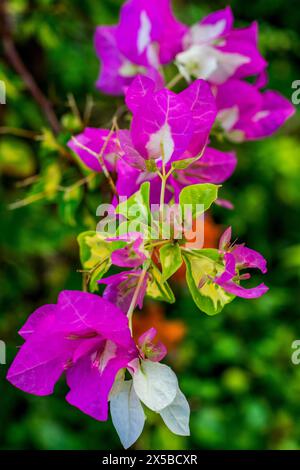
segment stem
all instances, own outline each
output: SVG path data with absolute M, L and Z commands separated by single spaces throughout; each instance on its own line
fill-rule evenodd
M 74 96 L 72 93 L 68 93 L 67 96 L 68 104 L 71 110 L 81 124 L 83 124 L 83 123 L 78 107 Z
M 19 208 L 24 207 L 30 204 L 38 201 L 41 200 L 47 196 L 47 194 L 46 192 L 42 192 L 30 196 L 26 198 L 8 205 L 8 209 L 10 210 L 14 210 Z
M 170 80 L 166 86 L 166 88 L 170 89 L 174 87 L 176 84 L 180 82 L 183 77 L 181 74 L 182 73 L 179 73 L 173 77 L 174 78 Z
M 87 271 L 85 270 L 77 270 L 77 272 L 81 272 L 83 275 L 83 280 L 82 278 L 83 284 L 83 288 L 84 292 L 87 292 L 88 290 L 89 284 L 93 273 L 99 268 L 108 260 L 109 256 L 106 256 L 106 257 L 97 263 L 94 267 Z
M 132 299 L 128 310 L 127 315 L 128 318 L 130 331 L 132 332 L 132 318 L 133 314 L 136 304 L 144 279 L 149 268 L 149 267 L 148 263 L 143 269 L 140 276 L 135 290 Z
M 34 78 L 31 74 L 22 60 L 15 45 L 11 31 L 11 21 L 7 9 L 6 0 L 0 0 L 0 29 L 2 33 L 4 52 L 8 60 L 18 74 L 23 80 L 28 89 L 47 119 L 51 127 L 55 134 L 60 133 L 60 124 L 50 102 L 40 89 L 37 84 Z
M 96 175 L 96 173 L 90 173 L 90 174 L 83 178 L 79 180 L 73 184 L 69 186 L 58 186 L 58 190 L 64 192 L 71 192 L 72 190 L 85 184 L 88 183 L 94 179 Z
M 89 153 L 98 159 L 99 162 L 104 175 L 108 181 L 114 195 L 118 196 L 117 192 L 116 187 L 112 178 L 107 168 L 103 159 L 103 155 L 106 147 L 107 147 L 108 142 L 113 132 L 113 130 L 111 130 L 111 131 L 107 137 L 101 149 L 101 152 L 98 154 L 79 142 L 75 137 L 71 137 L 76 146 Z
M 164 207 L 165 195 L 167 176 L 166 178 L 165 159 L 165 154 L 163 144 L 161 144 L 162 162 L 162 172 L 160 175 L 161 179 L 161 183 L 160 202 L 160 210 L 159 208 L 160 220 L 161 224 L 163 224 L 164 214 Z
M 13 135 L 18 137 L 22 137 L 35 140 L 41 135 L 39 133 L 34 131 L 22 129 L 11 127 L 2 126 L 1 128 L 0 126 L 0 134 L 6 134 Z

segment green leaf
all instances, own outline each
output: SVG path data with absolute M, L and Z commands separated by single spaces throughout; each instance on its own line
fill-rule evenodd
M 152 264 L 149 270 L 149 274 L 150 274 L 148 282 L 147 287 L 146 295 L 156 300 L 165 301 L 169 303 L 174 303 L 175 299 L 174 295 L 168 283 L 163 281 L 163 277 L 162 274 L 156 266 Z
M 172 169 L 177 170 L 182 170 L 187 168 L 193 163 L 199 159 L 199 157 L 195 157 L 195 158 L 180 160 L 172 162 Z
M 162 278 L 164 282 L 171 277 L 180 267 L 182 263 L 182 258 L 180 246 L 176 243 L 170 243 L 161 247 L 159 252 L 160 254 L 160 260 L 162 267 Z
M 107 272 L 111 265 L 111 253 L 117 249 L 125 246 L 127 242 L 117 241 L 107 242 L 100 234 L 94 231 L 87 231 L 81 233 L 77 238 L 80 250 L 80 259 L 84 270 L 90 271 L 90 282 L 89 286 L 91 291 L 97 290 L 98 286 L 96 281 L 102 278 L 105 273 Z
M 116 209 L 116 213 L 122 215 L 131 221 L 135 219 L 140 221 L 143 224 L 150 224 L 150 207 L 149 203 L 150 187 L 150 182 L 145 182 L 141 185 L 140 189 L 129 198 L 118 205 Z
M 218 249 L 212 248 L 205 248 L 203 249 L 194 249 L 187 255 L 203 258 L 208 258 L 216 263 L 218 263 L 220 260 L 220 254 Z
M 185 205 L 191 205 L 193 219 L 205 212 L 217 198 L 218 194 L 218 190 L 219 186 L 212 184 L 206 183 L 208 184 L 201 184 L 191 185 L 184 188 L 181 192 L 179 198 L 179 202 L 181 207 L 184 215 Z M 198 204 L 201 207 L 197 207 Z
M 201 257 L 197 257 L 192 254 L 185 254 L 184 252 L 183 256 L 186 266 L 186 278 L 189 289 L 193 299 L 199 309 L 208 315 L 214 315 L 221 312 L 225 305 L 233 300 L 234 296 L 226 292 L 219 286 L 209 279 L 216 276 L 223 269 L 222 266 L 217 264 L 216 261 L 205 256 Z M 206 279 L 204 285 L 202 285 L 202 279 Z M 199 284 L 202 286 L 199 289 Z

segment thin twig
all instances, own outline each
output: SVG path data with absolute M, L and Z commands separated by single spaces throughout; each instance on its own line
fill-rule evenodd
M 7 8 L 6 0 L 0 0 L 0 29 L 3 41 L 4 52 L 8 60 L 18 74 L 20 76 L 47 119 L 52 129 L 56 134 L 60 132 L 60 124 L 50 102 L 42 92 L 38 86 L 34 78 L 25 65 L 15 45 L 11 30 L 11 20 Z
M 104 175 L 108 181 L 109 184 L 112 190 L 113 194 L 117 196 L 117 190 L 114 182 L 105 164 L 103 156 L 109 142 L 115 130 L 116 122 L 114 118 L 113 124 L 110 131 L 103 144 L 99 153 L 97 153 L 93 151 L 84 145 L 82 144 L 74 137 L 72 139 L 76 146 L 77 146 L 83 150 L 94 156 L 98 160 Z
M 129 327 L 132 332 L 132 318 L 134 310 L 135 309 L 139 294 L 145 278 L 147 272 L 149 268 L 149 264 L 143 268 L 143 269 L 139 277 L 139 279 L 132 298 L 129 308 L 127 312 L 127 315 L 129 323 Z
M 88 95 L 86 99 L 86 102 L 83 117 L 83 124 L 85 128 L 89 123 L 92 113 L 94 106 L 94 101 L 92 96 L 90 95 Z
M 2 126 L 1 128 L 0 126 L 0 134 L 11 135 L 19 137 L 22 137 L 35 140 L 40 136 L 40 133 L 34 131 L 23 129 L 22 129 L 11 127 Z
M 24 207 L 28 205 L 43 199 L 47 196 L 47 192 L 43 191 L 45 192 L 38 193 L 27 197 L 27 198 L 20 200 L 8 205 L 8 209 L 10 210 L 14 210 L 19 208 Z
M 178 83 L 180 82 L 183 77 L 181 74 L 182 73 L 179 73 L 172 78 L 174 79 L 172 79 L 167 83 L 166 88 L 171 89 Z
M 73 113 L 81 124 L 83 123 L 82 118 L 80 113 L 74 96 L 72 93 L 68 93 L 67 97 L 68 101 L 68 105 Z

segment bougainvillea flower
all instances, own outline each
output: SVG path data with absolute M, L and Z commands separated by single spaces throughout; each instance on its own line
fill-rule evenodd
M 261 93 L 257 87 L 246 82 L 233 79 L 217 88 L 217 94 L 216 99 L 218 110 L 218 114 L 217 118 L 219 122 L 229 138 L 236 141 L 255 140 L 269 136 L 275 132 L 290 117 L 294 114 L 295 109 L 288 99 L 285 98 L 277 92 L 269 90 Z
M 57 304 L 46 305 L 36 310 L 29 318 L 20 331 L 20 335 L 26 340 L 21 348 L 8 372 L 7 378 L 15 386 L 26 392 L 40 396 L 52 394 L 55 384 L 64 372 L 70 390 L 66 398 L 68 402 L 90 416 L 98 420 L 106 420 L 108 413 L 108 396 L 118 371 L 123 368 L 137 356 L 137 350 L 131 336 L 128 326 L 128 319 L 120 309 L 97 295 L 78 291 L 62 291 L 59 295 Z
M 114 251 L 111 255 L 111 260 L 114 265 L 121 267 L 128 267 L 135 268 L 141 266 L 146 259 L 146 255 L 143 250 L 143 245 L 144 241 L 142 235 L 137 232 L 132 232 L 110 240 L 123 240 L 127 242 L 127 245 L 123 248 L 118 249 Z
M 142 271 L 140 268 L 135 270 L 125 271 L 102 279 L 97 281 L 100 284 L 104 284 L 107 286 L 103 293 L 103 298 L 113 303 L 125 313 L 128 311 L 140 278 Z M 138 294 L 135 306 L 138 305 L 141 310 L 143 305 L 143 300 L 146 292 L 148 277 L 148 273 L 143 277 L 143 281 Z
M 109 135 L 109 131 L 105 129 L 88 128 L 74 138 L 69 141 L 68 145 L 81 159 L 87 166 L 95 171 L 101 171 L 102 167 L 98 157 L 100 152 L 108 169 L 115 169 L 117 162 L 121 161 L 140 171 L 147 172 L 140 176 L 140 183 L 149 178 L 149 174 L 146 170 L 146 160 L 156 160 L 158 167 L 163 159 L 166 166 L 175 160 L 196 157 L 203 151 L 207 143 L 210 131 L 216 116 L 216 109 L 215 100 L 208 84 L 202 80 L 197 80 L 181 93 L 177 94 L 167 89 L 156 89 L 155 83 L 147 77 L 138 76 L 129 88 L 126 97 L 126 102 L 133 115 L 131 126 L 130 130 L 120 130 Z M 127 167 L 121 164 L 118 170 L 120 173 Z
M 153 66 L 149 63 L 145 65 L 141 65 L 131 62 L 120 50 L 117 35 L 118 27 L 112 26 L 101 26 L 96 29 L 94 41 L 97 54 L 101 62 L 101 67 L 99 77 L 96 83 L 97 88 L 103 92 L 113 95 L 119 95 L 123 94 L 134 78 L 138 74 L 144 74 L 150 77 L 159 85 L 163 85 L 163 79 L 157 69 L 157 63 Z
M 145 160 L 152 160 L 163 161 L 165 165 L 176 160 L 190 158 L 199 155 L 207 143 L 209 134 L 216 115 L 215 100 L 208 84 L 202 80 L 197 80 L 181 93 L 177 94 L 165 88 L 156 90 L 155 85 L 150 79 L 139 76 L 134 81 L 127 91 L 126 102 L 133 115 L 130 132 L 133 146 Z
M 241 270 L 255 268 L 259 269 L 264 275 L 267 271 L 266 261 L 261 254 L 240 244 L 238 245 L 230 245 L 231 235 L 231 227 L 224 232 L 221 238 L 219 247 L 221 253 L 224 253 L 224 271 L 219 275 L 214 278 L 214 282 L 223 288 L 228 293 L 244 298 L 256 298 L 261 296 L 268 291 L 268 287 L 263 283 L 253 288 L 245 288 L 240 285 L 240 281 L 248 279 L 252 276 L 248 273 L 239 274 Z
M 163 343 L 159 341 L 155 343 L 154 340 L 157 335 L 157 330 L 152 327 L 140 336 L 138 340 L 138 348 L 142 359 L 146 359 L 150 360 L 154 362 L 159 362 L 165 357 L 167 353 L 167 349 Z
M 120 20 L 118 26 L 101 26 L 96 29 L 95 38 L 95 46 L 97 54 L 101 62 L 100 76 L 97 82 L 97 87 L 104 92 L 115 95 L 123 94 L 126 88 L 137 74 L 147 75 L 157 83 L 162 84 L 163 80 L 158 70 L 162 64 L 170 62 L 181 48 L 182 38 L 188 29 L 173 17 L 170 5 L 170 0 L 128 0 L 121 9 Z
M 73 138 L 68 142 L 68 146 L 76 153 L 85 165 L 94 171 L 101 172 L 102 168 L 99 158 L 99 154 L 101 153 L 106 166 L 109 171 L 114 170 L 117 156 L 120 150 L 115 132 L 110 135 L 110 131 L 106 129 L 89 128 L 85 128 L 84 131 Z
M 218 85 L 224 83 L 231 77 L 242 78 L 254 75 L 259 75 L 266 68 L 267 64 L 258 51 L 258 30 L 257 23 L 252 23 L 249 27 L 241 29 L 233 29 L 233 15 L 229 6 L 226 9 L 218 11 L 209 15 L 199 22 L 190 28 L 183 39 L 183 51 L 176 55 L 176 62 L 182 75 L 189 81 L 193 78 L 203 78 L 214 84 Z

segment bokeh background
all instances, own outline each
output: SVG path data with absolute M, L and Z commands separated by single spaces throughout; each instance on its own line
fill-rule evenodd
M 107 188 L 100 176 L 88 186 L 76 187 L 66 195 L 56 190 L 58 184 L 71 185 L 87 173 L 67 152 L 64 145 L 71 133 L 80 130 L 79 110 L 82 120 L 98 127 L 106 125 L 123 100 L 101 96 L 94 87 L 99 65 L 93 49 L 93 33 L 96 25 L 116 22 L 122 0 L 8 0 L 13 36 L 22 59 L 54 106 L 64 128 L 57 142 L 49 131 L 49 125 L 20 78 L 1 55 L 0 78 L 7 84 L 7 105 L 0 105 L 0 161 L 1 183 L 0 222 L 1 258 L 0 287 L 1 297 L 0 338 L 7 343 L 7 365 L 0 365 L 0 449 L 119 449 L 120 443 L 112 425 L 94 421 L 66 403 L 64 397 L 67 388 L 61 380 L 53 396 L 42 398 L 27 395 L 13 388 L 5 379 L 7 369 L 22 341 L 16 333 L 29 314 L 41 304 L 54 302 L 61 288 L 76 289 L 81 287 L 81 275 L 75 270 L 80 267 L 76 237 L 80 231 L 96 227 L 95 207 L 107 197 Z M 300 337 L 300 239 L 300 122 L 298 113 L 277 135 L 262 142 L 244 144 L 237 147 L 239 161 L 236 173 L 224 187 L 222 195 L 234 203 L 235 211 L 214 207 L 207 223 L 207 245 L 214 246 L 222 228 L 231 224 L 235 235 L 265 255 L 269 263 L 268 284 L 271 291 L 261 299 L 249 301 L 237 299 L 218 316 L 208 317 L 196 309 L 185 287 L 184 276 L 178 275 L 172 284 L 178 301 L 172 307 L 148 302 L 143 312 L 136 314 L 135 331 L 142 331 L 154 323 L 170 350 L 167 360 L 179 376 L 181 386 L 191 404 L 191 438 L 181 438 L 170 433 L 156 414 L 149 415 L 145 430 L 135 447 L 139 449 L 300 449 L 300 367 L 291 363 L 291 343 Z M 270 63 L 270 86 L 290 98 L 292 81 L 300 78 L 300 10 L 298 0 L 257 0 L 253 1 L 235 0 L 230 3 L 235 13 L 236 25 L 242 26 L 256 19 L 260 25 L 260 47 Z M 209 12 L 225 6 L 225 0 L 176 0 L 174 5 L 178 18 L 191 24 Z

